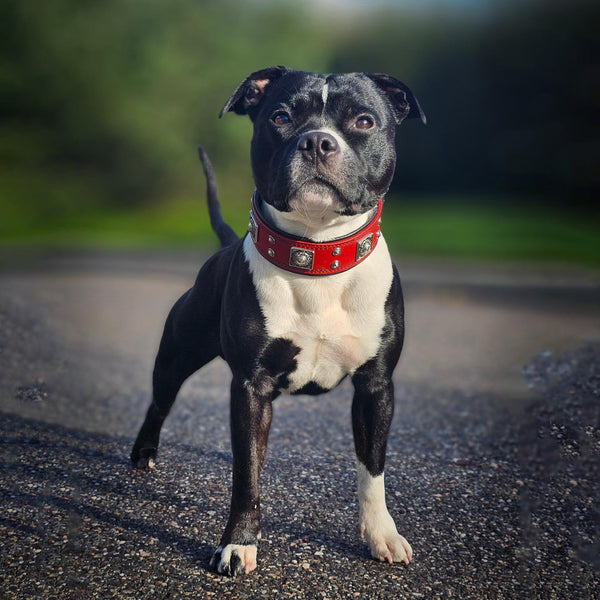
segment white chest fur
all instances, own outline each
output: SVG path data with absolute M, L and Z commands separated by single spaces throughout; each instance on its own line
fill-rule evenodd
M 301 349 L 297 357 L 297 367 L 290 377 L 290 385 L 286 392 L 294 392 L 311 381 L 326 389 L 334 387 L 345 375 L 349 375 L 377 353 L 385 320 L 384 306 L 392 283 L 393 273 L 391 260 L 383 236 L 379 241 L 373 253 L 363 262 L 346 272 L 329 276 L 313 276 L 299 275 L 284 271 L 271 264 L 259 254 L 249 236 L 244 241 L 244 253 L 249 265 L 260 306 L 266 321 L 266 328 L 270 337 L 289 339 Z

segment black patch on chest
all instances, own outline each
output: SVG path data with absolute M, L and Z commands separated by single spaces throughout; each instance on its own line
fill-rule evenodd
M 312 381 L 310 381 L 299 389 L 293 392 L 292 391 L 293 395 L 319 395 L 328 392 L 329 390 Z
M 300 348 L 289 340 L 282 338 L 277 338 L 269 341 L 257 357 L 254 370 L 246 382 L 253 394 L 274 400 L 282 390 L 288 388 L 290 384 L 290 375 L 297 367 L 296 355 L 300 352 Z
M 290 340 L 283 338 L 275 338 L 269 342 L 259 357 L 259 362 L 262 369 L 269 377 L 273 381 L 275 389 L 286 389 L 289 385 L 289 376 L 297 367 L 297 363 L 296 356 L 300 353 L 300 348 Z

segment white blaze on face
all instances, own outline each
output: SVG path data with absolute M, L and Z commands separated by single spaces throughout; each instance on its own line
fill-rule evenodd
M 324 84 L 322 92 L 323 108 L 324 109 L 327 102 L 329 87 L 329 83 L 328 85 L 327 80 Z

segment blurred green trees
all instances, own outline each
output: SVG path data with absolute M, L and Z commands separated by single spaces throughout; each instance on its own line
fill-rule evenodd
M 4 0 L 0 8 L 0 210 L 0 236 L 41 228 L 108 207 L 154 207 L 171 202 L 197 202 L 204 184 L 195 149 L 201 142 L 214 160 L 221 191 L 228 205 L 246 205 L 252 188 L 248 157 L 249 120 L 231 115 L 219 121 L 217 114 L 229 95 L 248 72 L 274 64 L 324 72 L 365 70 L 389 72 L 412 86 L 430 121 L 427 129 L 413 122 L 402 125 L 399 137 L 398 173 L 392 192 L 459 194 L 469 193 L 551 197 L 555 202 L 593 207 L 600 184 L 598 131 L 592 127 L 599 99 L 598 3 L 587 1 L 501 3 L 484 11 L 452 10 L 448 3 L 428 11 L 406 12 L 399 3 L 384 10 L 327 12 L 302 3 L 177 0 Z
M 5 217 L 0 229 L 34 226 L 34 221 L 51 222 L 92 206 L 150 204 L 199 193 L 201 179 L 196 150 L 198 143 L 206 145 L 216 163 L 225 192 L 251 194 L 247 152 L 250 126 L 244 119 L 217 120 L 219 109 L 247 72 L 279 60 L 314 69 L 325 69 L 329 52 L 326 35 L 316 34 L 310 15 L 292 20 L 285 7 L 253 7 L 226 1 L 215 2 L 144 0 L 108 0 L 101 2 L 74 0 L 10 0 L 3 2 L 0 17 L 2 57 L 0 64 L 1 99 L 0 152 L 0 202 Z

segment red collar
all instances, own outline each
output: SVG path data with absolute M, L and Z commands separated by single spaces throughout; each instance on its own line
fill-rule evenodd
M 252 209 L 250 213 L 249 233 L 259 253 L 271 263 L 284 270 L 305 275 L 331 275 L 349 270 L 365 259 L 375 248 L 381 235 L 380 228 L 383 199 L 379 201 L 377 212 L 371 221 L 349 236 L 326 242 L 316 242 L 303 238 L 293 238 L 267 224 L 261 214 L 255 193 L 252 199 Z

